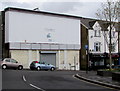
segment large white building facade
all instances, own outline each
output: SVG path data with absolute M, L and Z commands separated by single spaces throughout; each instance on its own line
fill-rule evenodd
M 78 70 L 80 69 L 79 62 L 80 64 L 79 54 L 81 46 L 80 45 L 81 41 L 80 32 L 80 19 L 77 17 L 70 16 L 57 14 L 50 13 L 38 11 L 29 10 L 14 8 L 6 8 L 4 14 L 5 12 L 5 43 L 8 44 L 9 48 L 9 53 L 10 57 L 15 59 L 22 63 L 24 67 L 24 68 L 28 68 L 31 62 L 36 60 L 37 61 L 43 61 L 47 63 L 55 65 L 58 69 L 73 70 Z

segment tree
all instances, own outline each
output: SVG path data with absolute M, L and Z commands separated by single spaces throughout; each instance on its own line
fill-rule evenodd
M 101 4 L 103 5 L 101 5 L 102 7 L 100 10 L 99 8 L 96 14 L 97 16 L 100 20 L 104 20 L 101 22 L 105 21 L 104 22 L 102 25 L 102 30 L 104 33 L 104 38 L 107 43 L 109 51 L 109 59 L 110 61 L 109 60 L 110 65 L 110 69 L 112 69 L 112 54 L 111 56 L 112 50 L 112 46 L 113 44 L 112 39 L 112 35 L 113 25 L 117 30 L 119 26 L 119 22 L 118 24 L 117 22 L 120 17 L 120 6 L 119 8 L 120 4 L 120 0 L 113 1 L 111 0 L 107 0 L 107 2 Z M 107 36 L 108 33 L 109 35 L 109 41 L 106 36 Z M 115 42 L 117 43 L 118 38 Z M 108 31 L 108 29 L 109 30 L 109 34 Z M 117 29 L 116 27 L 117 24 Z M 108 28 L 109 26 L 109 29 Z

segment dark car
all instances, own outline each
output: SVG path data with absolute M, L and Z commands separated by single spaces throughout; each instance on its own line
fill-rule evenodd
M 47 64 L 44 62 L 33 61 L 30 65 L 30 69 L 33 70 L 35 69 L 39 71 L 40 70 L 49 70 L 53 71 L 57 68 L 53 65 L 49 64 Z

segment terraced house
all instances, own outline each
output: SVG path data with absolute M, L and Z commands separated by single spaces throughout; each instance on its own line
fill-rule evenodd
M 106 26 L 106 27 L 106 31 L 104 31 L 105 26 L 104 28 L 103 25 L 105 21 L 96 20 L 92 19 L 81 19 L 82 24 L 83 23 L 87 30 L 88 38 L 87 36 L 88 41 L 85 43 L 90 47 L 87 49 L 88 53 L 89 60 L 88 65 L 92 66 L 94 70 L 95 69 L 106 68 L 108 65 L 109 67 L 109 41 L 110 37 L 109 37 L 110 35 L 109 30 L 109 26 Z M 119 46 L 118 48 L 119 42 L 119 37 L 118 37 L 119 35 L 117 23 L 115 24 L 117 25 L 112 26 L 112 30 L 111 34 L 112 40 L 112 61 L 113 59 L 112 64 L 115 65 L 120 65 L 119 54 L 118 55 Z M 85 62 L 84 66 L 86 64 Z M 90 63 L 92 64 L 89 64 Z
M 1 26 L 0 31 L 0 35 L 3 37 L 0 37 L 0 41 L 1 45 L 0 47 L 1 53 L 1 58 L 9 57 L 13 58 L 17 60 L 23 64 L 24 68 L 28 68 L 30 63 L 33 61 L 43 61 L 47 63 L 55 65 L 58 69 L 72 70 L 76 70 L 85 69 L 89 66 L 89 61 L 91 61 L 90 54 L 91 53 L 97 54 L 101 55 L 101 53 L 108 52 L 107 47 L 104 40 L 104 36 L 102 34 L 100 23 L 96 20 L 95 19 L 91 19 L 75 16 L 66 15 L 47 12 L 30 10 L 15 8 L 9 7 L 11 8 L 6 8 L 1 14 L 0 20 Z M 94 66 L 98 66 L 106 62 L 102 58 L 101 60 L 93 61 Z M 114 53 L 118 53 L 118 41 L 114 52 Z M 115 32 L 113 37 L 115 36 L 119 37 L 117 32 Z

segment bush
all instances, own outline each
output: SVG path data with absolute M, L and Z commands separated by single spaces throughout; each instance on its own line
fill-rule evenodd
M 120 72 L 120 71 L 119 67 L 118 69 L 102 69 L 100 70 L 107 71 L 116 72 Z

